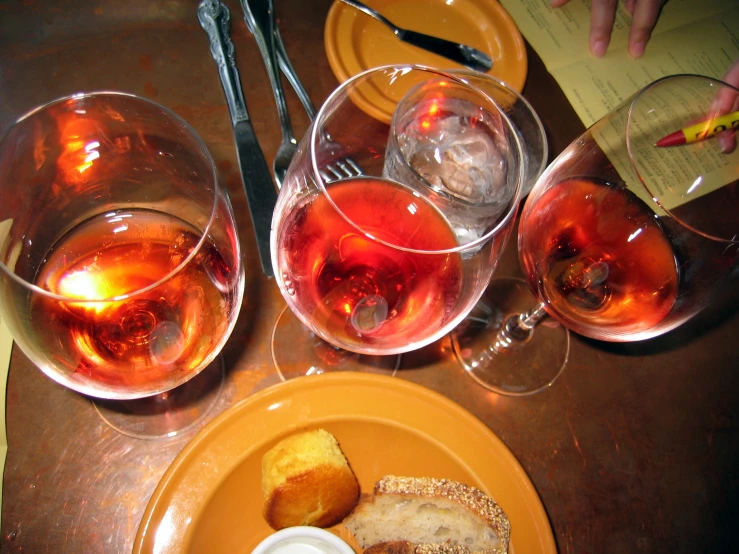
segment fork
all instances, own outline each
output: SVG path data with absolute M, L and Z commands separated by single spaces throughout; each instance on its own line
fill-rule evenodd
M 277 51 L 278 60 L 280 68 L 285 75 L 288 81 L 296 93 L 311 121 L 315 118 L 316 110 L 305 88 L 299 79 L 297 73 L 292 65 L 288 56 L 278 27 L 275 27 L 275 43 Z M 346 156 L 326 165 L 324 169 L 319 172 L 323 180 L 327 183 L 344 178 L 357 177 L 363 175 L 363 171 L 357 162 L 350 157 Z M 340 149 L 340 145 L 333 143 Z
M 278 70 L 282 70 L 311 120 L 315 117 L 316 109 L 290 61 L 280 32 L 275 22 L 273 0 L 241 0 L 246 24 L 256 39 L 266 65 L 275 97 L 282 130 L 282 141 L 273 163 L 273 171 L 278 188 L 280 188 L 292 159 L 297 149 L 297 142 L 293 133 Z M 351 157 L 344 157 L 326 165 L 320 174 L 326 183 L 340 179 L 359 176 L 363 174 L 361 167 Z M 263 10 L 265 5 L 269 11 L 265 14 Z
M 360 166 L 350 157 L 341 158 L 336 160 L 332 163 L 327 164 L 319 173 L 322 179 L 327 183 L 334 181 L 363 175 L 363 172 Z
M 241 0 L 244 17 L 247 26 L 255 38 L 266 68 L 274 95 L 280 122 L 282 138 L 273 162 L 273 173 L 278 189 L 282 186 L 288 168 L 297 149 L 297 141 L 294 135 L 279 72 L 276 48 L 276 25 L 274 15 L 273 0 Z
M 274 31 L 275 43 L 279 66 L 285 76 L 298 97 L 311 121 L 313 120 L 316 114 L 316 109 L 298 76 L 288 56 L 279 28 L 275 25 Z

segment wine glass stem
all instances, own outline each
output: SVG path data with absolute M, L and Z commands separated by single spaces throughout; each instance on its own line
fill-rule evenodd
M 500 329 L 492 346 L 492 348 L 495 352 L 499 352 L 513 348 L 527 341 L 533 332 L 535 326 L 548 315 L 544 304 L 541 303 L 536 306 L 527 312 L 510 316 L 505 323 Z

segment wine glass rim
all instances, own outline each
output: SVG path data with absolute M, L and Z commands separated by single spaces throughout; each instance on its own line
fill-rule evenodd
M 79 303 L 117 302 L 134 297 L 156 288 L 173 277 L 184 269 L 202 249 L 214 221 L 217 209 L 220 185 L 216 168 L 214 161 L 206 145 L 200 136 L 186 120 L 170 109 L 156 102 L 133 93 L 109 90 L 100 90 L 89 92 L 80 92 L 57 98 L 34 108 L 17 118 L 0 139 L 0 146 L 16 126 L 36 114 L 56 105 L 71 101 L 77 101 L 84 98 L 101 97 L 121 97 L 130 98 L 159 109 L 183 126 L 188 133 L 201 148 L 211 168 L 213 184 L 212 204 L 207 223 L 201 233 L 197 243 L 188 255 L 173 269 L 154 283 L 127 293 L 110 297 L 93 299 L 71 297 L 54 293 L 24 279 L 20 277 L 0 259 L 0 269 L 16 282 L 32 292 L 54 300 Z
M 663 203 L 645 181 L 635 159 L 635 154 L 632 143 L 631 134 L 632 116 L 638 101 L 647 92 L 666 81 L 688 78 L 706 81 L 722 87 L 727 87 L 733 89 L 739 94 L 739 88 L 734 86 L 719 79 L 708 76 L 688 73 L 679 73 L 665 76 L 655 80 L 638 91 L 634 96 L 630 103 L 627 116 L 625 133 L 626 137 L 626 143 L 629 161 L 639 180 L 653 202 L 672 219 L 681 226 L 707 239 L 728 244 L 739 244 L 739 238 L 729 239 L 716 236 L 696 228 L 677 216 L 669 209 Z
M 309 151 L 314 179 L 323 195 L 339 215 L 360 234 L 369 240 L 397 250 L 414 254 L 436 255 L 458 253 L 479 248 L 504 229 L 517 212 L 524 185 L 524 174 L 523 151 L 518 135 L 508 117 L 502 110 L 498 110 L 511 131 L 511 136 L 514 141 L 519 161 L 516 188 L 508 203 L 504 216 L 500 218 L 494 227 L 475 240 L 452 248 L 433 250 L 422 250 L 401 246 L 379 238 L 364 230 L 342 211 L 328 192 L 318 164 L 315 145 L 319 139 L 319 122 L 324 118 L 325 112 L 337 96 L 353 83 L 371 74 L 376 74 L 388 71 L 399 71 L 403 72 L 418 71 L 431 73 L 442 76 L 471 89 L 497 107 L 493 99 L 478 87 L 465 81 L 462 77 L 447 71 L 419 64 L 388 64 L 367 69 L 351 77 L 342 83 L 330 94 L 317 113 L 310 131 Z

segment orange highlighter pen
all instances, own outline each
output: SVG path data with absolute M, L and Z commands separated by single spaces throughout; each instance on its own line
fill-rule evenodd
M 706 139 L 720 132 L 731 129 L 739 130 L 739 110 L 716 118 L 693 125 L 675 132 L 658 140 L 655 145 L 659 147 L 665 147 L 681 145 Z

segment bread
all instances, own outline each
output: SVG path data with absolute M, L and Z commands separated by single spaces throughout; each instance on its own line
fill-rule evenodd
M 465 546 L 457 544 L 452 544 L 448 542 L 443 543 L 421 544 L 414 544 L 408 541 L 390 541 L 373 545 L 364 549 L 363 554 L 470 554 L 470 550 Z
M 374 545 L 391 541 L 408 541 L 414 545 L 443 544 L 465 546 L 471 553 L 507 554 L 510 535 L 510 523 L 502 509 L 492 498 L 476 488 L 454 481 L 443 479 L 390 476 L 382 477 L 376 484 L 372 496 L 363 498 L 344 522 L 361 546 L 368 549 Z
M 359 499 L 359 485 L 335 437 L 323 428 L 299 433 L 286 437 L 266 452 L 262 458 L 263 515 L 268 524 L 276 530 L 291 526 L 303 525 L 325 527 L 338 523 L 355 507 Z

